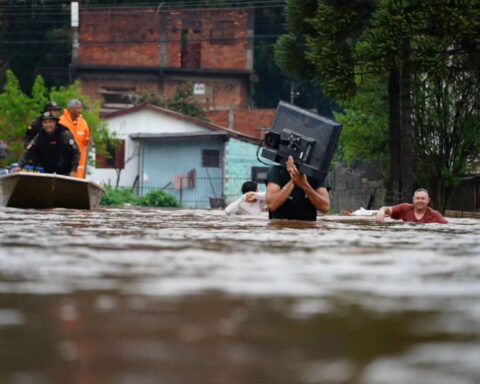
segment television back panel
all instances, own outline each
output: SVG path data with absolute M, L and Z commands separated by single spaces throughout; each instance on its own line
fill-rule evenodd
M 308 159 L 306 162 L 296 162 L 299 171 L 307 175 L 323 181 L 326 176 L 337 145 L 338 138 L 340 134 L 342 126 L 340 123 L 282 101 L 280 101 L 278 106 L 270 132 L 274 132 L 280 135 L 282 140 L 288 140 L 292 132 L 315 141 Z M 262 151 L 262 157 L 281 164 L 285 164 L 288 159 L 289 154 L 285 147 L 281 145 L 278 149 L 264 147 Z

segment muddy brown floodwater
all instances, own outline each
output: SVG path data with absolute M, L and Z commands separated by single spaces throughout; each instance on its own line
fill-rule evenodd
M 390 221 L 379 225 L 370 217 L 324 216 L 315 223 L 287 222 L 270 223 L 266 218 L 229 217 L 218 211 L 138 209 L 101 209 L 94 211 L 1 209 L 0 220 L 0 383 L 10 384 L 191 384 L 284 384 L 307 383 L 412 384 L 472 384 L 480 382 L 480 220 L 452 219 L 449 225 L 416 225 Z

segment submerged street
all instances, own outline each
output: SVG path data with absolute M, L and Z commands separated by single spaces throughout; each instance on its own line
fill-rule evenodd
M 100 209 L 93 211 L 55 210 L 24 210 L 3 208 L 0 212 L 0 384 L 73 384 L 228 383 L 277 384 L 281 383 L 440 384 L 472 384 L 480 381 L 480 220 L 449 218 L 450 224 L 417 225 L 391 221 L 378 225 L 373 217 L 323 216 L 316 222 L 270 222 L 265 218 L 227 216 L 221 211 L 140 209 Z

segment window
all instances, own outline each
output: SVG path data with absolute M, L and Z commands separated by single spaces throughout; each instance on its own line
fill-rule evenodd
M 262 184 L 265 182 L 269 168 L 267 167 L 260 167 L 256 166 L 251 168 L 251 180 L 257 183 Z
M 205 167 L 220 167 L 220 151 L 218 150 L 203 150 L 202 153 L 202 166 Z
M 111 145 L 107 145 L 107 154 L 96 154 L 96 168 L 103 168 L 124 169 L 125 165 L 125 140 L 113 140 L 113 142 Z
M 100 91 L 102 98 L 102 108 L 107 109 L 116 110 L 129 108 L 134 106 L 134 102 L 137 97 L 135 90 L 135 88 L 119 87 L 103 87 Z
M 182 41 L 181 58 L 181 67 L 196 68 L 200 68 L 201 62 L 201 43 L 198 38 L 187 29 L 183 29 L 182 32 L 181 43 Z

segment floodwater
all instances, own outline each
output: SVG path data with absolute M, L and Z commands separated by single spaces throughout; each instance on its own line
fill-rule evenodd
M 372 217 L 324 216 L 315 223 L 287 222 L 270 223 L 266 218 L 229 217 L 218 211 L 139 209 L 101 209 L 94 211 L 1 209 L 0 218 L 0 384 L 154 384 L 288 384 L 299 383 L 420 384 L 472 384 L 480 382 L 480 220 L 452 219 L 449 225 L 419 225 L 395 222 L 376 224 Z

